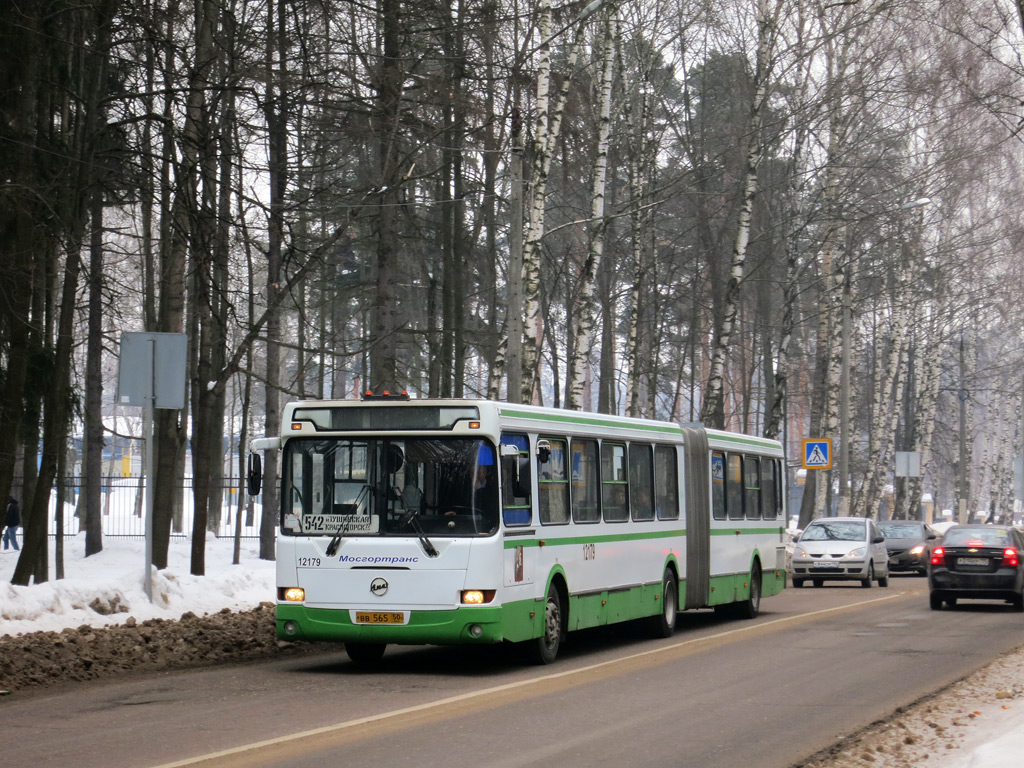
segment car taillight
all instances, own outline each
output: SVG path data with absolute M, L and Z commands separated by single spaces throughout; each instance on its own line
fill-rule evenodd
M 943 547 L 936 547 L 932 552 L 930 562 L 933 565 L 945 565 L 945 552 Z
M 1019 557 L 1015 548 L 1006 548 L 1003 553 L 1003 565 L 1013 567 L 1019 567 Z

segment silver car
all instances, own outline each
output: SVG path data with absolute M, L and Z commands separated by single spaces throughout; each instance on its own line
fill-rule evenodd
M 881 587 L 888 587 L 889 563 L 885 540 L 874 521 L 858 517 L 833 517 L 813 520 L 801 534 L 794 546 L 791 567 L 793 587 L 802 587 L 807 579 L 820 587 L 825 580 L 859 580 L 864 587 L 871 587 L 875 579 Z

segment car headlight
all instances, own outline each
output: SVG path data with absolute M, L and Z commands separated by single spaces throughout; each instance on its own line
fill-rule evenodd
M 850 551 L 847 555 L 847 557 L 856 558 L 860 558 L 864 556 L 866 551 L 866 547 L 861 547 Z
M 925 546 L 920 544 L 911 548 L 908 552 L 912 555 L 922 555 L 925 551 Z

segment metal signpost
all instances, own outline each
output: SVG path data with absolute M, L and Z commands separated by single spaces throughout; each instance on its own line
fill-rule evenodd
M 118 378 L 117 401 L 120 405 L 141 406 L 144 410 L 146 497 L 146 525 L 144 589 L 148 598 L 152 601 L 153 507 L 155 492 L 153 457 L 153 411 L 157 408 L 180 410 L 185 404 L 186 365 L 187 361 L 187 336 L 182 333 L 123 332 L 121 338 Z

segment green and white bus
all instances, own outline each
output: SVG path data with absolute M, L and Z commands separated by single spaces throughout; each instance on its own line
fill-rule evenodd
M 678 610 L 709 607 L 744 618 L 756 617 L 761 599 L 785 588 L 785 481 L 783 448 L 778 441 L 671 423 L 478 400 L 401 398 L 290 402 L 283 411 L 283 436 L 252 441 L 254 450 L 281 450 L 280 522 L 277 541 L 277 636 L 283 640 L 342 641 L 354 662 L 379 661 L 387 644 L 456 644 L 521 643 L 542 664 L 553 661 L 568 631 L 625 621 L 644 619 L 657 637 L 672 634 Z M 261 461 L 250 456 L 250 492 L 259 492 Z

